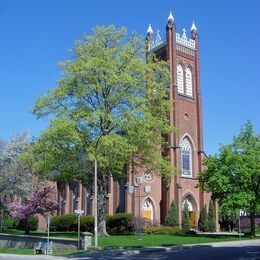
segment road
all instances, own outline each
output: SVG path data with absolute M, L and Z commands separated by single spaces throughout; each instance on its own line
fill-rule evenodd
M 0 260 L 28 260 L 33 259 L 44 260 L 75 259 L 79 260 L 90 259 L 129 259 L 127 260 L 136 259 L 146 259 L 167 260 L 165 259 L 184 260 L 192 259 L 201 260 L 223 260 L 232 260 L 236 259 L 243 260 L 260 260 L 260 239 L 255 240 L 214 243 L 190 245 L 175 247 L 162 247 L 141 249 L 117 250 L 107 250 L 90 253 L 64 257 L 40 256 L 30 256 L 0 255 Z

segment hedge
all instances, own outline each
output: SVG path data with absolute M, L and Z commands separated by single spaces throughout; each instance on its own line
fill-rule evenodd
M 112 235 L 117 234 L 130 234 L 134 232 L 134 226 L 132 221 L 133 217 L 134 216 L 130 213 L 116 213 L 118 214 L 110 215 L 112 216 L 108 215 L 106 217 L 107 232 Z
M 132 214 L 124 213 L 119 213 L 111 216 L 110 215 L 106 215 L 106 222 L 107 230 L 109 234 L 129 234 L 133 232 L 134 231 L 134 227 L 132 223 Z M 50 230 L 53 231 L 77 231 L 78 227 L 78 218 L 73 214 L 66 214 L 68 215 L 54 216 L 52 219 L 50 225 Z M 81 232 L 86 232 L 84 231 L 92 232 L 93 234 L 94 228 L 94 220 L 93 216 L 88 215 L 86 216 L 82 216 L 80 219 L 80 226 Z
M 146 229 L 145 228 L 145 233 L 149 234 L 153 234 L 168 235 L 182 235 L 185 233 L 181 230 L 182 229 L 178 227 L 166 226 L 153 226 L 155 227 L 150 227 Z
M 4 220 L 4 224 L 6 229 L 13 229 L 24 230 L 24 226 L 23 221 L 13 217 L 7 216 Z M 29 223 L 30 232 L 31 231 L 35 231 L 39 228 L 38 227 L 39 220 L 37 216 L 31 216 L 28 221 Z

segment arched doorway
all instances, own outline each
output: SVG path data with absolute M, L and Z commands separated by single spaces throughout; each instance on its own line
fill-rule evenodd
M 152 203 L 151 199 L 147 198 L 149 199 L 146 199 L 143 205 L 143 218 L 150 221 L 153 221 L 154 211 L 153 203 Z
M 184 204 L 187 203 L 189 207 L 189 214 L 191 223 L 191 227 L 194 228 L 196 228 L 197 224 L 196 215 L 196 204 L 193 198 L 189 195 L 183 200 L 182 209 L 183 211 L 184 207 Z

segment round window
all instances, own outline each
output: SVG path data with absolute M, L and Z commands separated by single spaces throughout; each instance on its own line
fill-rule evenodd
M 151 172 L 150 171 L 146 171 L 144 174 L 144 179 L 147 181 L 152 181 L 153 178 Z

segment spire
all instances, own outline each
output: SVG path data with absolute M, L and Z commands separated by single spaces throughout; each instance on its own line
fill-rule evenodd
M 174 18 L 171 11 L 170 11 L 168 19 L 168 22 L 173 22 L 174 20 Z
M 147 34 L 153 34 L 153 31 L 150 23 L 147 30 Z
M 194 31 L 192 30 L 197 31 L 197 29 L 195 25 L 194 20 L 191 27 L 191 31 Z

